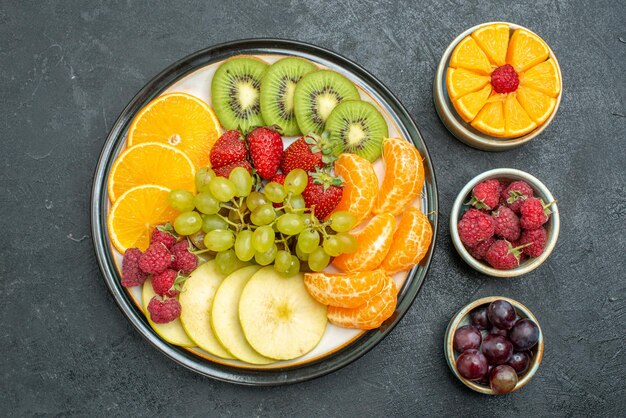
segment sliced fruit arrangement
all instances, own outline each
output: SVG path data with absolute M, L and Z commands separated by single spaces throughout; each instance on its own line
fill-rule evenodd
M 446 77 L 446 85 L 451 102 L 462 119 L 480 132 L 494 137 L 515 138 L 528 134 L 544 123 L 555 109 L 557 98 L 561 90 L 561 82 L 558 68 L 554 59 L 550 58 L 550 49 L 542 39 L 530 31 L 522 29 L 511 30 L 507 24 L 498 23 L 481 27 L 462 40 L 453 51 Z

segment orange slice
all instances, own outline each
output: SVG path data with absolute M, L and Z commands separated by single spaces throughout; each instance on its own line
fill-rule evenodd
M 310 295 L 319 302 L 325 305 L 348 308 L 354 308 L 363 305 L 370 299 L 381 291 L 387 281 L 388 277 L 385 271 L 379 269 L 370 272 L 350 273 L 305 273 L 304 278 L 304 282 Z
M 390 273 L 409 270 L 418 263 L 426 254 L 431 243 L 433 234 L 432 227 L 427 217 L 416 207 L 410 207 L 402 216 L 395 232 L 389 252 L 381 264 L 381 268 Z
M 537 125 L 530 117 L 520 104 L 514 95 L 507 95 L 504 105 L 505 133 L 505 137 L 517 137 L 525 135 L 535 129 Z
M 472 126 L 479 131 L 492 136 L 501 137 L 505 135 L 505 122 L 502 100 L 495 100 L 487 103 L 481 110 L 476 117 L 471 123 Z
M 558 96 L 561 90 L 561 83 L 557 66 L 553 59 L 549 59 L 532 67 L 522 74 L 520 76 L 520 85 L 533 88 L 549 96 L 554 97 Z
M 109 197 L 113 203 L 123 193 L 133 187 L 144 184 L 153 184 L 167 187 L 171 189 L 183 189 L 195 192 L 194 176 L 195 172 L 194 164 L 185 153 L 173 147 L 160 143 L 143 143 L 127 149 L 119 156 L 113 166 L 109 177 L 108 188 Z
M 170 207 L 168 203 L 168 195 L 171 189 L 156 185 L 141 185 L 128 190 L 118 198 L 111 209 L 108 218 L 108 231 L 112 242 L 117 250 L 123 253 L 129 248 L 136 247 L 143 251 L 148 247 L 151 233 L 156 225 L 172 221 L 180 213 Z
M 358 248 L 356 252 L 349 254 L 343 254 L 335 258 L 333 262 L 334 266 L 345 272 L 368 271 L 374 270 L 383 260 L 390 248 L 396 226 L 396 221 L 394 216 L 389 213 L 384 213 L 373 217 L 363 229 L 355 234 L 358 244 Z
M 485 52 L 491 63 L 497 66 L 502 66 L 506 64 L 506 57 L 509 40 L 510 27 L 506 24 L 495 24 L 493 25 L 485 26 L 478 29 L 471 34 L 472 38 L 476 41 L 479 47 Z
M 523 29 L 516 29 L 511 37 L 507 53 L 507 58 L 506 62 L 514 67 L 517 72 L 522 72 L 546 60 L 549 55 L 549 48 L 543 40 L 535 34 Z
M 388 276 L 384 288 L 376 295 L 369 300 L 362 306 L 355 308 L 343 308 L 330 306 L 327 313 L 328 319 L 331 323 L 341 327 L 363 329 L 365 330 L 379 328 L 385 320 L 392 316 L 395 310 L 397 302 L 397 294 L 398 290 L 393 280 Z
M 459 68 L 455 69 L 450 67 L 447 71 L 446 81 L 446 85 L 450 98 L 453 100 L 467 94 L 481 89 L 490 82 L 490 78 L 487 76 L 478 74 L 472 71 L 467 70 L 463 68 Z
M 471 36 L 466 36 L 455 48 L 450 59 L 450 66 L 456 68 L 463 68 L 475 71 L 482 74 L 487 75 L 492 72 L 492 68 L 488 58 L 484 51 L 480 48 L 476 42 Z
M 360 224 L 370 213 L 374 203 L 378 190 L 378 179 L 371 162 L 355 154 L 344 153 L 340 154 L 334 165 L 334 169 L 336 174 L 341 176 L 345 181 L 341 200 L 334 211 L 346 210 L 354 215 L 356 219 L 356 225 Z
M 221 128 L 219 122 L 212 109 L 203 101 L 191 95 L 184 93 L 171 93 L 160 96 L 147 104 L 137 115 L 130 126 L 128 136 L 128 147 L 145 142 L 158 142 L 170 145 L 186 153 L 193 162 L 197 168 L 209 165 L 209 154 L 213 145 L 221 134 Z
M 465 122 L 470 122 L 475 118 L 479 111 L 483 108 L 489 97 L 492 91 L 492 84 L 488 84 L 480 90 L 466 95 L 452 102 L 456 110 Z
M 385 168 L 385 175 L 382 184 L 379 189 L 373 209 L 375 214 L 388 213 L 395 215 L 402 213 L 421 192 L 424 182 L 424 166 L 421 156 L 413 144 L 400 138 L 385 138 L 383 142 L 383 157 Z
M 522 86 L 519 86 L 516 92 L 516 97 L 520 104 L 537 125 L 542 125 L 550 116 L 554 110 L 556 105 L 556 99 L 536 90 Z

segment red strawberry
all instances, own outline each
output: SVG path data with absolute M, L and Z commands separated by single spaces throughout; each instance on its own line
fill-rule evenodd
M 277 173 L 280 163 L 283 151 L 283 143 L 280 134 L 276 131 L 267 127 L 259 127 L 252 130 L 247 136 L 251 160 L 253 165 L 260 177 L 269 180 Z
M 487 180 L 480 183 L 473 188 L 472 197 L 469 203 L 478 209 L 482 209 L 491 210 L 496 208 L 499 202 L 502 186 L 499 181 L 495 179 Z
M 315 134 L 310 134 L 297 140 L 293 143 L 284 151 L 281 163 L 282 173 L 287 174 L 292 170 L 296 168 L 300 168 L 308 172 L 314 171 L 316 167 L 322 167 L 327 164 L 330 164 L 334 159 L 331 148 L 329 147 L 326 135 L 319 136 Z
M 488 263 L 493 267 L 500 270 L 508 270 L 519 266 L 520 261 L 521 247 L 513 247 L 511 243 L 505 240 L 496 240 L 487 251 L 485 258 Z
M 276 182 L 282 185 L 284 185 L 285 178 L 286 178 L 285 174 L 281 173 L 277 173 L 271 180 L 271 181 Z
M 224 133 L 215 143 L 212 148 L 210 154 L 210 161 L 213 169 L 228 165 L 246 159 L 248 154 L 241 132 L 237 130 L 229 130 Z
M 246 169 L 250 172 L 252 172 L 252 167 L 250 163 L 246 160 L 242 160 L 214 169 L 216 176 L 226 177 L 227 178 L 232 170 L 237 167 L 242 167 Z
M 307 185 L 302 194 L 307 208 L 313 209 L 317 218 L 322 219 L 326 218 L 340 202 L 343 194 L 343 179 L 340 177 L 334 177 L 327 173 L 319 170 L 314 173 L 310 173 Z

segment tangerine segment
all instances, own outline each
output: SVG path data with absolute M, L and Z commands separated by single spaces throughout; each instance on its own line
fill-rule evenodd
M 489 97 L 492 91 L 492 84 L 488 84 L 480 90 L 466 95 L 452 102 L 457 112 L 465 122 L 469 123 L 475 118 L 479 111 L 483 108 Z
M 556 107 L 556 99 L 534 89 L 521 86 L 519 86 L 516 92 L 516 97 L 520 104 L 528 114 L 538 125 L 542 125 L 550 116 Z
M 503 137 L 505 134 L 505 121 L 502 100 L 494 100 L 496 101 L 491 101 L 486 104 L 471 123 L 472 126 L 479 131 L 492 136 L 499 137 Z
M 485 26 L 478 29 L 471 34 L 472 38 L 474 38 L 480 48 L 485 52 L 492 64 L 498 66 L 502 66 L 506 64 L 506 57 L 509 40 L 509 36 L 510 30 L 508 24 L 495 24 L 493 25 Z
M 454 69 L 450 67 L 447 71 L 446 80 L 446 85 L 451 101 L 467 94 L 481 89 L 490 82 L 490 78 L 487 76 L 478 74 L 472 71 L 461 68 Z
M 328 319 L 332 324 L 342 327 L 368 330 L 380 327 L 384 321 L 391 317 L 395 310 L 397 302 L 397 297 L 398 289 L 393 280 L 387 276 L 385 285 L 381 291 L 370 299 L 362 306 L 355 308 L 343 308 L 330 306 L 327 313 Z
M 305 273 L 304 278 L 304 282 L 310 295 L 319 302 L 325 305 L 347 308 L 355 308 L 364 304 L 370 299 L 381 291 L 386 282 L 387 274 L 382 270 L 378 269 L 370 272 L 347 273 Z
M 171 93 L 160 96 L 147 104 L 137 115 L 130 126 L 128 136 L 128 147 L 145 142 L 158 142 L 170 145 L 186 153 L 194 163 L 197 168 L 209 165 L 209 156 L 211 148 L 221 134 L 221 128 L 219 122 L 212 109 L 204 102 L 194 96 L 184 93 Z
M 384 213 L 375 216 L 369 221 L 365 228 L 355 234 L 358 244 L 358 248 L 356 252 L 349 254 L 342 254 L 334 259 L 333 265 L 343 271 L 348 273 L 360 271 L 370 271 L 375 269 L 383 260 L 387 254 L 390 248 L 396 226 L 396 221 L 394 216 L 389 213 Z
M 117 159 L 113 166 L 109 177 L 108 188 L 109 197 L 113 203 L 122 194 L 130 188 L 143 184 L 154 184 L 164 186 L 173 189 L 182 189 L 195 192 L 195 186 L 194 182 L 195 168 L 193 163 L 185 153 L 173 147 L 161 143 L 149 142 L 136 145 L 125 150 Z
M 505 136 L 510 138 L 522 136 L 534 130 L 538 126 L 530 117 L 520 104 L 514 95 L 508 95 L 504 103 Z
M 356 219 L 356 225 L 360 224 L 370 213 L 375 201 L 375 198 L 378 192 L 378 179 L 374 170 L 372 163 L 366 159 L 355 154 L 345 153 L 339 155 L 338 159 L 335 161 L 334 168 L 336 174 L 342 177 L 345 181 L 341 200 L 333 211 L 347 210 L 354 215 Z
M 492 72 L 492 68 L 488 58 L 484 51 L 480 48 L 476 42 L 471 36 L 466 36 L 455 48 L 450 59 L 450 66 L 456 68 L 463 68 L 475 71 L 484 75 L 488 75 Z
M 113 205 L 108 217 L 108 231 L 112 242 L 116 249 L 123 254 L 129 248 L 136 247 L 143 251 L 148 247 L 151 233 L 155 226 L 171 221 L 180 213 L 169 206 L 168 199 L 170 189 L 157 185 L 142 185 L 130 189 L 120 196 Z
M 535 34 L 523 29 L 516 29 L 511 37 L 508 49 L 506 62 L 514 67 L 517 72 L 522 72 L 546 60 L 549 55 L 549 48 L 543 40 Z
M 558 96 L 561 90 L 561 83 L 558 69 L 554 60 L 553 59 L 549 59 L 532 67 L 522 74 L 520 76 L 520 85 L 523 86 L 533 88 L 549 96 L 554 97 Z
M 391 274 L 396 272 L 409 270 L 418 263 L 419 263 L 426 254 L 432 241 L 433 233 L 432 227 L 427 217 L 417 207 L 410 207 L 402 216 L 398 224 L 389 252 L 381 264 L 381 268 Z
M 385 173 L 383 181 L 377 195 L 373 210 L 374 214 L 389 213 L 395 216 L 403 211 L 420 193 L 423 187 L 425 174 L 423 161 L 417 149 L 410 143 L 400 138 L 385 138 L 383 142 L 383 157 L 385 168 Z

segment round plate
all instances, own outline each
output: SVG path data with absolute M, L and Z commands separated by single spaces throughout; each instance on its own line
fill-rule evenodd
M 385 86 L 365 70 L 347 59 L 333 52 L 311 45 L 295 41 L 274 39 L 250 39 L 225 43 L 196 52 L 171 65 L 156 76 L 136 94 L 117 119 L 106 140 L 97 165 L 93 181 L 91 210 L 92 234 L 96 255 L 106 283 L 116 302 L 135 328 L 153 345 L 171 359 L 196 372 L 220 380 L 247 385 L 276 385 L 303 381 L 327 374 L 352 362 L 366 353 L 382 340 L 402 318 L 414 300 L 423 282 L 430 264 L 437 234 L 438 197 L 434 173 L 429 153 L 418 129 L 404 108 Z M 351 341 L 323 355 L 293 364 L 281 364 L 270 367 L 258 367 L 242 366 L 220 359 L 202 355 L 189 349 L 168 344 L 155 333 L 148 323 L 141 309 L 133 299 L 133 295 L 121 286 L 117 260 L 120 256 L 111 246 L 106 226 L 106 220 L 108 208 L 107 181 L 112 164 L 125 145 L 126 131 L 137 112 L 151 100 L 167 91 L 180 90 L 185 91 L 189 79 L 200 73 L 203 69 L 233 56 L 241 54 L 271 56 L 298 56 L 341 73 L 353 81 L 365 99 L 376 103 L 390 124 L 390 130 L 412 142 L 420 152 L 424 160 L 425 172 L 425 183 L 420 202 L 422 210 L 432 223 L 434 232 L 430 249 L 426 257 L 403 278 L 403 284 L 399 293 L 396 311 L 379 329 L 358 333 Z

